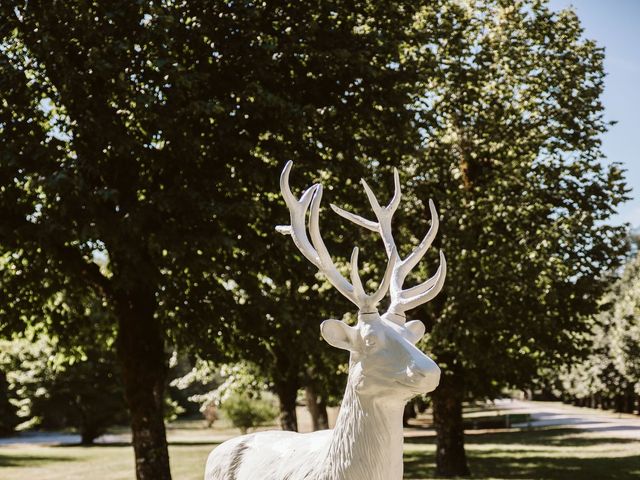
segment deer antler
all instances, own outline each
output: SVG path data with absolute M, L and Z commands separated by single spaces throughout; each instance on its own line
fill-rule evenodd
M 429 200 L 429 204 L 432 220 L 431 226 L 423 239 L 413 252 L 403 259 L 399 259 L 395 263 L 390 284 L 391 303 L 387 312 L 393 321 L 402 324 L 406 321 L 405 312 L 431 300 L 439 293 L 443 286 L 446 274 L 446 260 L 442 251 L 440 251 L 440 264 L 435 275 L 419 285 L 403 290 L 402 286 L 408 274 L 422 258 L 432 243 L 437 233 L 439 221 L 433 200 Z M 389 204 L 385 207 L 381 207 L 374 194 L 364 179 L 361 182 L 378 222 L 368 220 L 360 216 L 346 211 L 332 204 L 331 208 L 339 215 L 363 227 L 380 234 L 384 243 L 387 255 L 390 259 L 397 250 L 391 227 L 392 218 L 400 203 L 401 195 L 399 176 L 397 169 L 394 169 L 394 194 Z
M 354 248 L 350 261 L 351 273 L 351 283 L 340 274 L 332 260 L 324 242 L 321 237 L 319 225 L 319 209 L 323 190 L 321 184 L 315 184 L 304 191 L 299 200 L 292 193 L 289 184 L 289 175 L 293 164 L 290 160 L 285 166 L 280 179 L 280 185 L 282 194 L 291 216 L 291 224 L 286 226 L 279 226 L 275 229 L 281 233 L 291 235 L 294 242 L 302 254 L 324 274 L 332 285 L 343 295 L 356 305 L 362 313 L 371 313 L 377 311 L 376 306 L 385 295 L 388 290 L 397 259 L 397 255 L 394 248 L 388 251 L 388 262 L 384 276 L 377 291 L 370 295 L 365 293 L 358 271 L 358 247 Z M 307 212 L 310 206 L 309 224 L 310 242 L 307 235 L 305 223 Z

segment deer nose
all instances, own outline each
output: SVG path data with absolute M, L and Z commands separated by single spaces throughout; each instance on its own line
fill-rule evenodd
M 409 377 L 427 391 L 431 391 L 435 389 L 439 383 L 441 371 L 435 362 L 428 357 L 425 356 L 424 358 L 413 362 L 408 369 L 407 373 Z

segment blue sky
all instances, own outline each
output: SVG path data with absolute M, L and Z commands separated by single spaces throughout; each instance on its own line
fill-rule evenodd
M 640 227 L 640 120 L 637 116 L 640 112 L 640 0 L 550 0 L 549 5 L 555 10 L 572 7 L 577 13 L 585 30 L 585 37 L 595 40 L 598 45 L 605 48 L 605 70 L 607 74 L 603 99 L 606 119 L 619 121 L 603 138 L 603 150 L 609 161 L 621 162 L 627 170 L 627 183 L 633 189 L 630 195 L 632 199 L 620 207 L 618 215 L 613 219 L 614 224 L 628 222 L 634 227 Z

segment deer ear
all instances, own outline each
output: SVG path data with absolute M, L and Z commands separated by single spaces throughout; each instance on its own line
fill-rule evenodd
M 425 334 L 426 328 L 423 322 L 419 320 L 413 320 L 406 323 L 405 327 L 410 334 L 409 340 L 414 344 L 418 342 Z
M 356 350 L 356 341 L 357 330 L 354 328 L 339 320 L 330 319 L 323 321 L 320 328 L 323 338 L 331 345 L 335 347 L 351 351 Z

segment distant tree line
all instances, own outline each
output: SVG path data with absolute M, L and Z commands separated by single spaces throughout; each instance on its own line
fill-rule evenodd
M 640 255 L 636 254 L 625 266 L 621 277 L 613 284 L 602 300 L 600 306 L 602 310 L 595 318 L 595 324 L 586 339 L 587 343 L 586 355 L 572 364 L 567 365 L 552 374 L 548 372 L 542 378 L 546 394 L 575 405 L 594 408 L 609 409 L 619 412 L 640 414 Z

